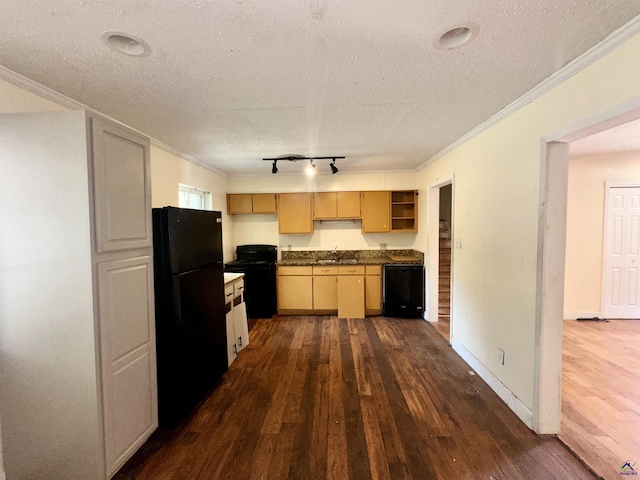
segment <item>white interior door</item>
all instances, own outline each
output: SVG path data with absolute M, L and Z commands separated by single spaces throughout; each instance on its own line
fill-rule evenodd
M 603 315 L 612 318 L 640 318 L 640 186 L 608 186 L 607 191 L 607 205 L 605 223 L 603 298 Z

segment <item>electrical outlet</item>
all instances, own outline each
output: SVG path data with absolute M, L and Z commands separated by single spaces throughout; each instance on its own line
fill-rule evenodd
M 498 349 L 498 361 L 500 365 L 504 365 L 505 363 L 505 351 L 501 349 Z
M 291 251 L 292 249 L 292 245 L 290 244 L 287 245 L 288 251 Z
M 383 250 L 387 250 L 387 243 L 380 243 L 380 249 Z

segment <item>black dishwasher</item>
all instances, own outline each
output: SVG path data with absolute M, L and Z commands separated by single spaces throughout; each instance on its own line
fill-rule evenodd
M 413 264 L 386 264 L 384 267 L 384 285 L 383 316 L 388 317 L 423 318 L 424 306 L 424 269 L 423 265 Z

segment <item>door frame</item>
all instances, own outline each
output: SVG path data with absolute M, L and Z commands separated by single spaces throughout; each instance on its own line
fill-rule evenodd
M 427 307 L 425 310 L 426 320 L 433 323 L 437 323 L 438 319 L 438 307 L 439 245 L 439 227 L 440 205 L 440 189 L 445 186 L 452 185 L 451 214 L 451 221 L 452 243 L 455 229 L 455 174 L 452 173 L 443 177 L 437 178 L 435 183 L 430 184 L 428 188 L 427 213 L 428 247 L 428 260 Z M 453 329 L 454 311 L 453 305 L 454 291 L 451 287 L 450 306 L 450 344 L 453 339 Z M 452 247 L 451 261 L 452 287 L 453 286 L 454 250 Z
M 570 142 L 631 121 L 640 118 L 640 95 L 623 103 L 601 111 L 542 137 L 540 173 L 535 323 L 535 352 L 532 423 L 533 430 L 540 434 L 556 434 L 560 432 L 562 388 L 562 332 L 564 312 L 564 291 L 566 232 L 568 160 Z
M 609 208 L 609 195 L 612 188 L 640 188 L 640 182 L 629 182 L 607 181 L 605 184 L 604 209 L 603 234 L 602 268 L 601 291 L 601 305 L 600 309 L 601 313 L 604 317 L 610 316 L 607 310 L 607 304 L 606 299 L 610 290 L 605 288 L 607 285 L 607 268 L 609 260 L 607 253 L 610 239 L 608 233 L 608 223 L 610 213 Z

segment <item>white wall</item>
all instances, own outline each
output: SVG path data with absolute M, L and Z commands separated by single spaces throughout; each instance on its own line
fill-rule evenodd
M 28 112 L 63 111 L 67 109 L 57 104 L 42 98 L 25 90 L 15 86 L 3 80 L 0 80 L 0 114 Z M 2 439 L 2 431 L 0 426 L 0 480 L 5 480 L 5 474 L 3 458 Z
M 97 478 L 102 470 L 101 421 L 98 392 L 92 284 L 86 128 L 84 112 L 57 112 L 52 113 L 0 115 L 0 233 L 0 362 L 2 369 L 0 380 L 0 412 L 2 419 L 4 463 L 8 479 L 49 479 L 54 471 L 59 478 L 74 479 Z
M 310 235 L 278 235 L 277 215 L 232 215 L 231 220 L 235 245 L 261 243 L 277 245 L 281 251 L 286 250 L 291 246 L 291 250 L 331 250 L 337 245 L 339 250 L 358 250 L 379 249 L 381 243 L 386 243 L 388 249 L 414 249 L 416 234 L 362 234 L 361 229 L 361 221 L 314 222 L 314 233 Z M 279 193 L 292 192 L 390 190 L 414 190 L 417 185 L 417 174 L 414 172 L 353 174 L 342 171 L 335 175 L 318 175 L 310 178 L 303 174 L 293 175 L 236 176 L 227 178 L 227 193 L 259 193 L 272 192 Z
M 447 175 L 455 175 L 454 222 L 454 236 L 461 240 L 462 248 L 453 248 L 452 301 L 452 342 L 456 349 L 476 361 L 499 386 L 505 387 L 524 411 L 533 409 L 536 368 L 536 337 L 539 191 L 542 160 L 545 156 L 541 150 L 542 138 L 612 107 L 632 100 L 640 95 L 640 62 L 635 61 L 640 47 L 640 37 L 635 37 L 532 102 L 453 149 L 420 171 L 419 182 L 421 192 Z M 427 219 L 420 215 L 420 232 L 416 244 L 427 243 Z M 499 365 L 498 348 L 506 352 L 505 365 Z M 558 278 L 556 287 L 562 289 L 562 279 Z
M 157 208 L 168 206 L 179 207 L 179 201 L 178 189 L 180 183 L 188 185 L 211 192 L 213 210 L 222 211 L 223 245 L 223 254 L 225 262 L 233 260 L 235 248 L 233 241 L 233 227 L 227 214 L 226 199 L 226 181 L 225 177 L 156 146 L 152 144 L 150 152 L 151 168 L 151 181 L 152 207 Z
M 640 183 L 640 152 L 623 152 L 619 153 L 594 155 L 569 158 L 569 174 L 567 216 L 567 245 L 566 250 L 564 303 L 565 319 L 573 319 L 583 317 L 602 316 L 601 303 L 604 217 L 605 199 L 605 182 L 610 181 L 624 181 Z

